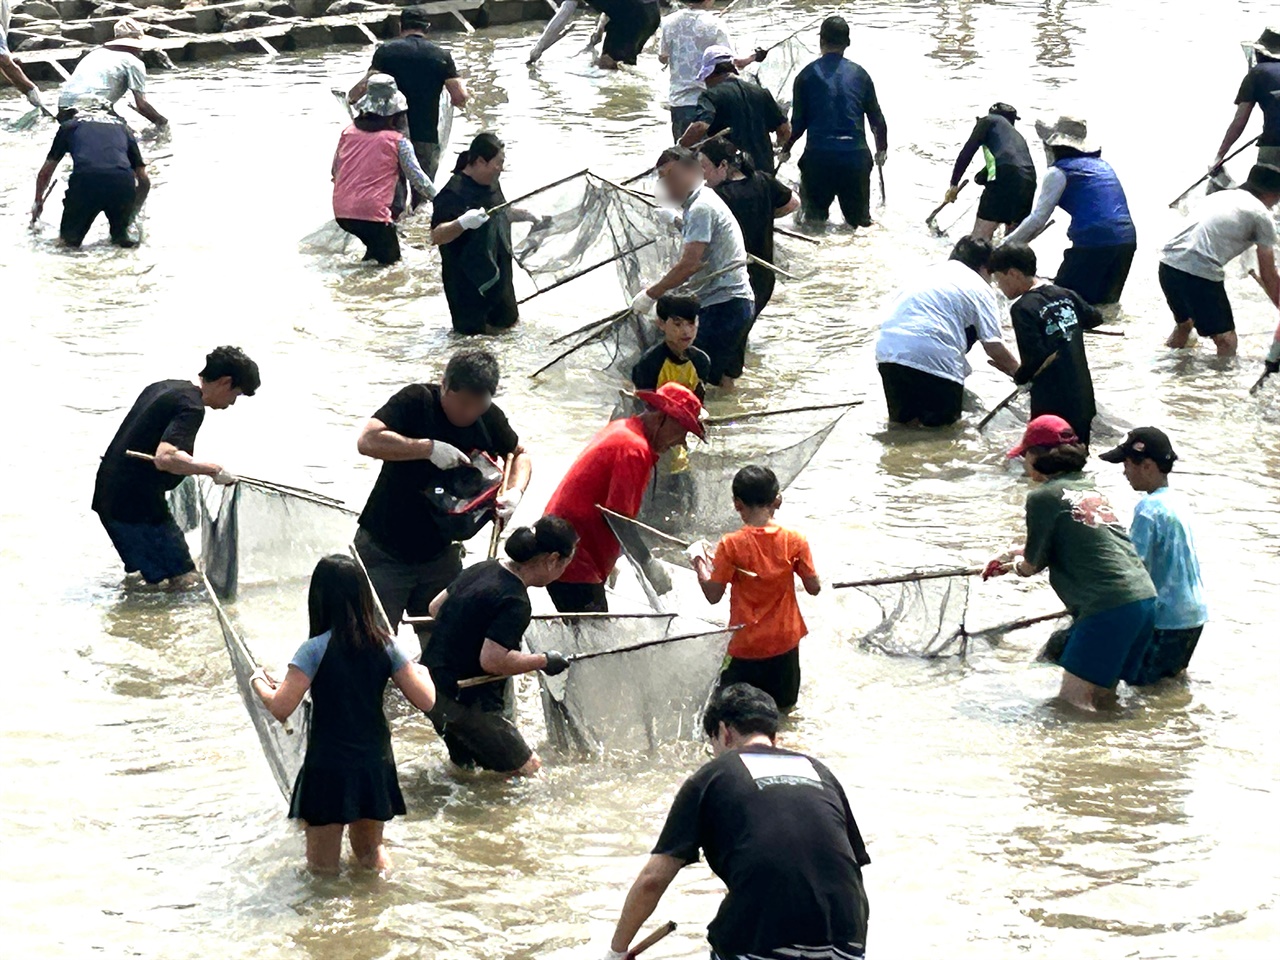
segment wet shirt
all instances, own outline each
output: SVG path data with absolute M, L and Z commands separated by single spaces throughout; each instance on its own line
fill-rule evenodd
M 133 179 L 135 170 L 145 165 L 135 138 L 123 122 L 73 119 L 60 125 L 47 156 L 48 162 L 56 164 L 70 153 L 73 164 L 72 179 L 90 176 L 126 176 Z
M 795 578 L 817 577 L 808 541 L 801 533 L 771 524 L 764 527 L 747 526 L 724 536 L 716 547 L 710 580 L 730 587 L 730 623 L 744 625 L 735 634 L 728 648 L 729 656 L 751 659 L 761 659 L 782 655 L 795 647 L 808 632 L 797 601 Z
M 757 171 L 752 176 L 739 179 L 726 179 L 714 189 L 732 213 L 741 228 L 746 252 L 774 264 L 774 211 L 786 206 L 792 199 L 792 191 L 769 174 Z
M 648 350 L 632 368 L 631 381 L 637 389 L 656 390 L 665 383 L 674 382 L 687 387 L 701 399 L 705 394 L 705 384 L 710 374 L 710 359 L 704 351 L 694 346 L 689 347 L 684 357 L 678 356 L 664 340 Z
M 372 69 L 388 74 L 395 79 L 397 87 L 407 100 L 410 138 L 417 142 L 437 143 L 439 138 L 439 112 L 442 91 L 447 80 L 457 78 L 458 73 L 451 54 L 422 36 L 410 35 L 392 39 L 379 46 L 372 57 Z
M 475 229 L 463 231 L 459 237 L 440 246 L 442 280 L 451 310 L 476 299 L 487 300 L 499 298 L 513 282 L 511 224 L 505 209 L 494 214 L 486 223 Z M 471 209 L 489 209 L 507 202 L 499 185 L 482 186 L 464 173 L 453 175 L 432 201 L 431 228 L 456 219 Z
M 769 134 L 786 123 L 786 116 L 772 94 L 761 85 L 732 76 L 707 88 L 698 99 L 695 120 L 708 124 L 708 136 L 714 135 L 726 128 L 730 129 L 729 137 L 738 148 L 748 155 L 756 169 L 772 173 L 775 169 L 773 148 Z
M 380 648 L 363 647 L 355 648 L 344 642 L 333 642 L 331 630 L 309 639 L 297 650 L 289 664 L 308 676 L 313 704 L 310 735 L 305 762 L 310 767 L 350 767 L 393 759 L 390 732 L 383 710 L 383 698 L 387 681 L 408 662 L 392 642 Z
M 71 76 L 62 86 L 59 93 L 58 106 L 63 109 L 75 106 L 76 100 L 82 97 L 93 97 L 113 105 L 129 91 L 145 95 L 146 79 L 146 68 L 139 57 L 125 51 L 112 49 L 104 46 L 90 51 L 76 66 Z
M 1076 620 L 1157 595 L 1152 580 L 1107 500 L 1079 473 L 1049 480 L 1029 493 L 1026 503 L 1027 538 L 1024 556 L 1028 563 L 1042 569 L 1048 567 L 1051 586 Z
M 440 531 L 426 493 L 436 486 L 442 471 L 425 460 L 385 461 L 358 522 L 372 536 L 379 547 L 404 563 L 423 563 L 438 558 L 451 543 Z M 373 415 L 391 430 L 411 439 L 431 439 L 448 443 L 468 455 L 480 449 L 500 460 L 516 450 L 520 442 L 502 410 L 494 404 L 470 427 L 457 427 L 448 420 L 440 401 L 440 386 L 433 384 L 412 384 L 401 389 Z
M 701 243 L 706 245 L 702 269 L 688 281 L 703 308 L 735 299 L 754 300 L 754 294 L 750 285 L 742 230 L 730 210 L 713 190 L 704 185 L 697 188 L 683 204 L 683 218 L 682 239 L 684 243 Z
M 569 522 L 580 537 L 574 558 L 560 579 L 567 583 L 603 583 L 612 571 L 623 550 L 597 506 L 598 504 L 630 518 L 637 516 L 659 458 L 645 437 L 642 422 L 637 416 L 611 422 L 597 434 L 570 467 L 545 508 L 545 514 L 557 516 Z
M 988 183 L 995 182 L 1003 171 L 1007 179 L 1035 179 L 1035 169 L 1026 141 L 1009 120 L 996 113 L 979 118 L 954 167 L 951 184 L 958 184 L 977 150 L 983 150 L 986 179 Z
M 1052 413 L 1067 419 L 1078 432 L 1087 430 L 1096 414 L 1093 387 L 1084 344 L 1084 331 L 1102 323 L 1102 315 L 1097 308 L 1088 304 L 1075 292 L 1053 284 L 1047 283 L 1034 287 L 1011 304 L 1010 312 L 1021 364 L 1013 379 L 1018 385 L 1031 383 L 1032 417 Z M 1056 359 L 1037 376 L 1044 363 L 1056 353 Z
M 861 66 L 845 58 L 841 53 L 833 52 L 824 55 L 804 68 L 796 77 L 793 87 L 792 139 L 797 141 L 802 134 L 808 135 L 806 150 L 869 155 L 870 151 L 865 137 L 865 119 L 870 118 L 875 125 L 884 121 L 872 79 Z
M 659 54 L 668 58 L 668 68 L 670 72 L 670 105 L 674 107 L 695 105 L 707 86 L 698 79 L 703 52 L 710 46 L 721 45 L 732 48 L 732 42 L 721 18 L 708 10 L 681 9 L 662 19 L 659 46 Z
M 976 331 L 978 340 L 985 343 L 1002 341 L 998 303 L 989 284 L 973 270 L 958 261 L 950 260 L 926 270 L 916 285 L 902 293 L 881 325 L 876 344 L 876 362 L 897 364 L 962 384 L 971 370 L 966 358 L 969 342 L 966 331 L 971 328 Z
M 1264 121 L 1263 132 L 1257 144 L 1261 147 L 1271 147 L 1280 146 L 1280 61 L 1260 60 L 1246 75 L 1237 93 L 1235 104 L 1254 103 L 1261 109 Z
M 1202 626 L 1208 618 L 1199 563 L 1192 531 L 1190 511 L 1182 497 L 1166 486 L 1146 495 L 1135 508 L 1131 531 L 1132 542 L 1155 584 L 1157 595 L 1155 627 L 1164 630 L 1181 630 Z
M 1193 220 L 1163 247 L 1161 262 L 1179 271 L 1209 280 L 1221 282 L 1225 279 L 1225 265 L 1253 246 L 1274 247 L 1276 243 L 1276 226 L 1269 209 L 1251 193 L 1242 189 L 1229 189 L 1206 196 L 1196 207 Z
M 487 711 L 503 711 L 506 682 L 496 682 L 462 690 L 457 687 L 458 681 L 486 675 L 480 664 L 480 654 L 486 638 L 510 651 L 518 651 L 531 620 L 531 606 L 527 589 L 523 582 L 497 560 L 487 560 L 467 568 L 448 588 L 448 596 L 438 613 L 422 663 L 427 666 L 440 693 L 466 704 L 475 704 Z
M 150 462 L 126 456 L 126 450 L 154 454 L 161 443 L 168 443 L 190 455 L 194 453 L 194 443 L 205 414 L 200 388 L 185 380 L 167 380 L 151 384 L 142 391 L 117 431 L 101 461 L 97 474 L 92 507 L 102 518 L 128 523 L 160 524 L 170 518 L 164 495 L 179 485 L 184 477 L 159 470 Z
M 834 945 L 860 957 L 865 944 L 868 907 L 860 869 L 871 861 L 841 784 L 823 764 L 802 754 L 760 744 L 724 754 L 701 767 L 679 790 L 653 852 L 692 864 L 704 853 L 709 867 L 725 884 L 728 892 L 708 930 L 708 941 L 720 957 L 758 956 L 795 944 L 817 949 Z

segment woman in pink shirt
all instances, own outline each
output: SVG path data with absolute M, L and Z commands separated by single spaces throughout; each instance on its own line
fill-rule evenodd
M 374 74 L 369 79 L 366 93 L 356 104 L 357 115 L 352 124 L 342 132 L 333 163 L 333 211 L 338 225 L 366 244 L 365 261 L 375 260 L 384 266 L 400 260 L 400 250 L 391 209 L 397 183 L 402 172 L 416 191 L 434 199 L 436 189 L 419 164 L 407 134 L 407 101 L 390 75 Z

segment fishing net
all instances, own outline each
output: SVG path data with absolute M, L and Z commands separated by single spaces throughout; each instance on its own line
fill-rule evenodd
M 803 68 L 819 58 L 817 21 L 812 21 L 770 49 L 765 61 L 756 65 L 748 74 L 772 94 L 784 111 L 789 115 L 795 78 Z
M 557 749 L 597 757 L 605 752 L 652 751 L 665 742 L 699 737 L 701 714 L 720 674 L 731 632 L 699 619 L 668 616 L 637 618 L 605 616 L 597 617 L 568 617 L 535 620 L 525 637 L 533 652 L 556 650 L 569 656 L 619 651 L 574 662 L 568 671 L 554 678 L 538 674 L 549 740 Z M 686 637 L 637 649 L 625 649 L 667 638 Z
M 857 642 L 867 644 L 893 656 L 912 656 L 930 659 L 962 655 L 967 651 L 967 637 L 964 627 L 967 612 L 971 576 L 953 576 L 902 583 L 855 587 L 857 594 L 870 600 L 879 614 L 878 622 L 856 635 Z

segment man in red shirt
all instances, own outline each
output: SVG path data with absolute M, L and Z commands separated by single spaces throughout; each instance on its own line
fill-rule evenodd
M 700 416 L 703 406 L 691 389 L 671 381 L 655 391 L 639 390 L 634 394 L 650 408 L 638 416 L 614 421 L 597 434 L 572 465 L 546 506 L 545 513 L 570 521 L 580 538 L 574 559 L 559 580 L 546 587 L 552 601 L 560 612 L 607 612 L 605 584 L 623 550 L 600 511 L 601 506 L 630 518 L 636 518 L 660 456 L 669 449 L 685 444 L 689 432 L 706 439 Z

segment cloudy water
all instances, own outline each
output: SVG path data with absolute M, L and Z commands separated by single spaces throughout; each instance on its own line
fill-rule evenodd
M 329 220 L 329 164 L 343 118 L 328 90 L 359 78 L 369 51 L 198 63 L 152 77 L 149 96 L 174 123 L 167 142 L 142 145 L 154 161 L 146 243 L 135 252 L 110 249 L 100 223 L 80 253 L 53 246 L 62 188 L 56 188 L 38 237 L 25 229 L 35 176 L 54 131 L 0 135 L 0 271 L 5 429 L 0 548 L 9 676 L 0 721 L 3 955 L 16 957 L 563 958 L 602 955 L 625 892 L 653 842 L 677 786 L 706 756 L 693 742 L 589 764 L 549 755 L 545 776 L 526 784 L 452 778 L 430 725 L 404 708 L 394 721 L 408 816 L 389 825 L 393 875 L 315 880 L 302 871 L 302 834 L 292 827 L 235 688 L 218 626 L 204 597 L 124 595 L 117 561 L 88 503 L 98 457 L 143 384 L 195 374 L 212 345 L 236 342 L 262 364 L 261 393 L 205 420 L 198 452 L 236 471 L 321 490 L 360 507 L 376 471 L 354 448 L 357 428 L 401 384 L 434 377 L 456 346 L 424 224 L 408 227 L 405 260 L 382 271 L 339 256 L 300 256 L 297 241 Z M 871 949 L 880 957 L 1255 958 L 1277 939 L 1280 845 L 1273 825 L 1279 776 L 1275 683 L 1278 408 L 1274 386 L 1249 398 L 1276 315 L 1238 266 L 1228 281 L 1242 335 L 1238 364 L 1162 348 L 1170 321 L 1156 281 L 1156 253 L 1184 217 L 1166 206 L 1214 156 L 1244 67 L 1238 41 L 1258 34 L 1274 7 L 1259 2 L 914 2 L 850 6 L 855 56 L 874 76 L 889 125 L 888 202 L 875 229 L 827 234 L 807 280 L 783 284 L 756 331 L 751 369 L 735 395 L 711 401 L 715 414 L 863 397 L 786 495 L 780 519 L 808 533 L 828 582 L 927 565 L 979 563 L 1021 535 L 1026 482 L 1002 458 L 1016 421 L 931 435 L 887 435 L 873 355 L 874 328 L 897 287 L 948 251 L 924 226 L 973 121 L 994 100 L 1012 101 L 1026 119 L 1084 115 L 1127 188 L 1141 243 L 1114 336 L 1088 340 L 1099 404 L 1118 420 L 1168 427 L 1184 459 L 1173 483 L 1193 499 L 1212 615 L 1188 682 L 1126 697 L 1120 713 L 1086 723 L 1052 707 L 1059 671 L 1030 663 L 1048 628 L 1009 634 L 998 646 L 975 642 L 964 662 L 890 658 L 853 642 L 854 625 L 875 619 L 864 597 L 827 595 L 802 602 L 812 632 L 802 645 L 806 686 L 784 742 L 822 757 L 844 782 L 870 849 Z M 580 55 L 586 20 L 531 73 L 523 63 L 535 26 L 445 36 L 475 97 L 453 126 L 456 145 L 481 128 L 496 129 L 508 143 L 508 197 L 587 166 L 615 179 L 644 170 L 666 141 L 665 76 L 651 53 L 630 73 L 602 76 Z M 605 272 L 530 301 L 517 331 L 489 342 L 505 366 L 501 402 L 535 459 L 535 482 L 517 519 L 533 520 L 569 461 L 612 409 L 618 385 L 584 362 L 528 377 L 557 351 L 550 339 L 625 305 Z M 698 957 L 723 888 L 702 864 L 683 872 L 655 916 L 681 925 L 651 956 Z M 1060 608 L 1046 581 L 974 583 L 967 612 L 970 628 Z M 745 43 L 775 41 L 813 14 L 779 4 L 730 14 Z M 302 617 L 285 617 L 257 644 L 281 663 L 307 633 Z M 1118 469 L 1092 464 L 1098 482 L 1126 518 L 1135 501 Z M 1010 386 L 979 362 L 968 385 L 987 408 Z M 938 221 L 962 234 L 979 191 L 971 187 Z M 1050 273 L 1065 243 L 1062 218 L 1035 246 Z M 544 736 L 535 684 L 522 686 L 521 725 Z M 0 107 L 12 119 L 26 106 L 10 93 Z

